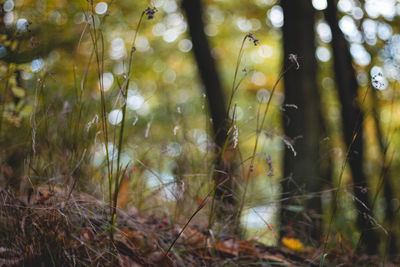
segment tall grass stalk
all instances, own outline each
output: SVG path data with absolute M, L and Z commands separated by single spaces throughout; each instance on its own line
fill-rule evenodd
M 83 104 L 83 94 L 87 79 L 89 68 L 92 62 L 94 54 L 92 50 L 86 67 L 84 71 L 79 86 L 78 83 L 78 75 L 76 71 L 78 66 L 74 63 L 73 68 L 74 86 L 76 97 L 76 114 L 78 114 L 78 118 L 75 123 L 75 127 L 73 133 L 73 138 L 74 142 L 73 149 L 73 153 L 77 153 L 78 147 L 78 140 L 80 137 L 80 127 L 82 118 Z M 76 53 L 80 52 L 79 51 L 82 40 L 88 28 L 88 24 L 85 24 L 84 28 L 79 39 L 78 44 L 76 49 Z M 75 187 L 78 182 L 79 176 L 73 180 L 71 187 L 67 196 L 67 199 L 69 199 Z M 86 148 L 80 157 L 82 162 L 86 152 Z M 72 162 L 72 156 L 71 158 L 71 164 Z M 71 172 L 72 177 L 73 172 Z
M 116 172 L 113 196 L 111 216 L 112 220 L 112 224 L 114 227 L 116 217 L 117 203 L 119 189 L 122 181 L 126 172 L 128 165 L 127 165 L 121 174 L 122 167 L 120 164 L 121 155 L 121 151 L 123 147 L 123 137 L 125 126 L 128 91 L 132 73 L 133 54 L 136 50 L 136 41 L 139 30 L 142 23 L 143 18 L 147 11 L 143 11 L 138 22 L 133 39 L 129 55 L 128 66 L 128 71 L 126 75 L 125 80 L 120 90 L 123 95 L 122 110 L 122 116 L 121 127 L 119 132 L 119 136 L 117 150 L 117 172 Z
M 77 67 L 75 63 L 73 67 L 74 81 L 74 86 L 77 100 L 76 103 L 76 112 L 78 116 L 77 122 L 75 123 L 74 136 L 74 142 L 73 153 L 77 153 L 77 146 L 79 137 L 81 121 L 82 117 L 82 113 L 83 101 L 82 103 L 83 92 L 86 84 L 90 66 L 92 64 L 93 58 L 98 50 L 95 49 L 91 51 L 87 64 L 80 81 L 80 86 L 78 86 L 77 80 L 78 80 L 76 71 Z M 93 31 L 96 31 L 94 19 L 94 15 L 87 16 L 86 12 L 85 15 L 86 23 L 79 39 L 76 51 L 77 52 L 79 51 L 83 39 L 88 29 L 91 36 L 93 42 L 94 38 L 93 38 L 90 25 L 93 24 Z M 78 178 L 75 178 L 68 194 L 69 199 L 78 181 Z M 87 13 L 94 14 L 93 1 L 91 1 L 90 5 L 87 9 Z M 103 16 L 100 22 L 100 26 L 104 24 L 106 19 L 109 16 Z M 108 5 L 110 9 L 114 1 L 115 0 L 111 0 Z M 86 153 L 86 148 L 81 156 L 81 161 Z M 99 80 L 99 84 L 102 85 L 103 79 Z M 103 87 L 100 86 L 100 91 L 104 94 L 104 90 L 101 90 Z M 97 42 L 95 45 L 94 42 L 93 44 L 96 49 Z M 103 62 L 103 57 L 101 57 L 101 61 Z M 105 149 L 108 150 L 108 145 Z M 102 73 L 99 74 L 102 76 Z M 101 54 L 104 55 L 104 53 Z M 95 58 L 98 59 L 98 57 Z
M 388 173 L 394 157 L 395 159 L 396 149 L 392 152 L 388 160 L 388 153 L 392 138 L 395 132 L 395 129 L 392 129 L 392 120 L 394 104 L 394 99 L 396 99 L 396 90 L 393 90 L 395 95 L 393 97 L 391 103 L 391 108 L 388 126 L 387 128 L 388 135 L 386 139 L 387 140 L 383 140 L 383 133 L 380 127 L 379 122 L 378 111 L 377 104 L 378 106 L 376 92 L 372 91 L 373 104 L 373 114 L 375 122 L 375 126 L 377 130 L 377 135 L 379 139 L 380 145 L 382 149 L 382 154 L 383 160 L 379 179 L 376 192 L 371 205 L 371 209 L 373 209 L 376 203 L 378 196 L 384 185 L 385 181 L 388 177 L 387 178 L 387 173 Z
M 240 201 L 238 212 L 237 212 L 234 224 L 236 229 L 235 232 L 239 232 L 240 224 L 240 218 L 244 207 L 245 197 L 247 192 L 249 179 L 250 175 L 253 170 L 254 163 L 258 146 L 259 138 L 265 123 L 266 118 L 271 102 L 272 98 L 279 83 L 286 73 L 293 67 L 298 65 L 297 61 L 292 59 L 296 55 L 290 55 L 289 58 L 291 62 L 288 68 L 284 69 L 280 74 L 273 87 L 272 88 L 271 93 L 263 113 L 261 114 L 261 103 L 259 106 L 257 114 L 256 129 L 256 140 L 254 145 L 252 154 L 250 158 L 250 164 L 246 175 L 244 175 L 245 181 L 244 189 Z M 251 33 L 248 33 L 243 39 L 240 47 L 237 59 L 235 68 L 233 81 L 231 89 L 231 94 L 229 99 L 226 118 L 229 118 L 231 108 L 234 97 L 240 86 L 244 78 L 241 78 L 238 82 L 238 74 L 241 64 L 244 53 L 244 47 L 246 40 L 252 41 L 255 46 L 259 44 L 259 40 Z M 235 119 L 236 105 L 235 105 L 232 112 L 229 130 L 224 144 L 221 151 L 220 156 L 221 161 L 227 148 L 233 134 L 233 128 L 235 123 Z M 213 202 L 211 206 L 211 213 L 209 219 L 209 224 L 213 215 L 214 207 L 214 197 Z M 214 189 L 216 186 L 214 182 Z
M 226 118 L 229 118 L 229 113 L 232 103 L 235 94 L 239 88 L 240 85 L 244 79 L 243 76 L 238 82 L 238 74 L 241 63 L 244 53 L 244 47 L 246 40 L 249 40 L 253 42 L 255 47 L 259 44 L 259 40 L 251 33 L 248 33 L 242 40 L 237 59 L 235 67 L 234 76 L 231 89 L 231 93 L 230 98 L 228 104 Z
M 113 236 L 116 219 L 117 203 L 119 189 L 128 166 L 121 166 L 121 152 L 123 148 L 123 137 L 125 128 L 126 116 L 126 108 L 129 85 L 132 73 L 133 55 L 136 50 L 135 45 L 139 30 L 145 15 L 150 19 L 153 18 L 154 14 L 157 10 L 154 8 L 146 8 L 141 14 L 133 39 L 128 61 L 128 72 L 124 75 L 125 81 L 119 89 L 123 96 L 122 107 L 122 114 L 121 127 L 119 132 L 117 150 L 117 162 L 116 172 L 113 171 L 113 162 L 114 158 L 110 159 L 110 153 L 108 144 L 109 136 L 107 124 L 107 115 L 103 76 L 104 70 L 104 40 L 101 28 L 96 28 L 94 16 L 95 13 L 93 1 L 89 3 L 89 10 L 91 14 L 88 19 L 91 21 L 90 35 L 94 48 L 94 54 L 96 62 L 101 98 L 101 121 L 104 145 L 105 145 L 108 182 L 109 206 L 110 239 L 113 240 Z M 100 25 L 104 22 L 104 17 Z
M 259 42 L 252 33 L 248 33 L 242 40 L 238 55 L 236 62 L 233 81 L 232 83 L 231 92 L 226 112 L 225 118 L 230 123 L 229 127 L 225 141 L 218 156 L 218 161 L 222 162 L 225 153 L 233 134 L 233 129 L 235 121 L 236 105 L 233 110 L 230 121 L 229 120 L 230 114 L 230 110 L 232 105 L 233 99 L 240 85 L 244 79 L 243 76 L 238 82 L 238 76 L 239 70 L 244 53 L 244 47 L 246 40 L 254 41 L 254 45 L 257 45 Z M 212 186 L 213 190 L 211 208 L 208 220 L 208 228 L 211 228 L 216 218 L 215 199 L 216 193 L 216 189 L 220 186 L 213 180 Z M 222 200 L 224 196 L 221 196 Z
M 241 200 L 235 224 L 238 229 L 240 226 L 240 219 L 244 206 L 245 199 L 247 192 L 249 180 L 254 167 L 254 163 L 258 146 L 259 140 L 260 135 L 264 126 L 267 114 L 269 110 L 271 102 L 276 90 L 277 86 L 286 73 L 293 67 L 296 66 L 294 61 L 286 69 L 282 70 L 278 78 L 273 86 L 267 103 L 260 122 L 261 110 L 261 103 L 260 103 L 257 114 L 256 123 L 256 138 L 252 154 L 250 158 L 250 164 L 245 177 L 245 181 L 243 193 L 241 197 Z
M 322 256 L 320 261 L 320 265 L 323 264 L 324 259 L 326 254 L 327 246 L 331 232 L 332 225 L 337 211 L 338 203 L 337 204 L 339 194 L 341 190 L 341 187 L 343 179 L 344 172 L 347 166 L 350 157 L 350 153 L 353 145 L 359 133 L 359 130 L 363 122 L 361 119 L 362 112 L 361 109 L 356 120 L 356 124 L 353 131 L 353 137 L 351 142 L 347 149 L 346 153 L 345 158 L 342 164 L 338 179 L 337 190 L 335 191 L 333 207 L 329 221 L 326 235 L 323 242 L 323 250 L 321 254 Z M 371 86 L 369 85 L 367 88 L 365 93 L 360 103 L 360 107 L 364 104 L 369 91 Z M 357 242 L 359 243 L 361 239 Z
M 396 90 L 393 90 L 395 95 L 393 97 L 391 103 L 391 109 L 387 132 L 388 135 L 385 141 L 383 135 L 379 122 L 376 91 L 371 90 L 371 96 L 373 100 L 372 107 L 373 116 L 375 121 L 375 125 L 379 144 L 382 150 L 382 155 L 383 160 L 381 164 L 381 169 L 378 182 L 376 188 L 377 188 L 372 200 L 371 205 L 371 210 L 374 210 L 375 205 L 378 199 L 378 197 L 382 189 L 389 178 L 388 175 L 391 166 L 396 154 L 396 150 L 393 150 L 389 158 L 388 154 L 390 145 L 391 145 L 392 135 L 393 137 L 396 129 L 392 129 L 392 119 L 394 103 L 394 99 L 396 99 Z M 359 238 L 356 249 L 358 248 L 361 242 L 361 238 Z M 375 76 L 372 79 L 372 83 L 376 83 Z M 387 236 L 388 232 L 382 227 L 381 227 Z M 387 254 L 388 245 L 385 248 Z M 386 209 L 390 209 L 390 207 L 386 207 Z M 390 240 L 391 237 L 387 238 Z
M 394 94 L 391 100 L 391 110 L 390 114 L 389 123 L 387 127 L 388 137 L 386 138 L 386 142 L 383 142 L 384 151 L 383 156 L 386 162 L 386 155 L 388 152 L 389 147 L 392 139 L 396 131 L 396 127 L 392 127 L 394 110 L 394 102 L 397 97 L 397 91 L 399 83 L 397 81 L 393 89 Z M 383 266 L 384 266 L 390 253 L 392 240 L 393 237 L 392 234 L 395 228 L 396 222 L 392 219 L 387 222 L 389 223 L 388 228 L 389 235 L 386 241 L 384 252 L 384 259 Z M 383 185 L 384 183 L 383 179 L 387 179 L 390 177 L 386 177 L 387 174 L 383 172 L 390 172 L 391 163 L 395 157 L 396 150 L 394 150 L 389 161 L 386 167 L 384 162 L 382 165 L 382 171 L 381 175 L 382 183 Z M 397 214 L 400 210 L 400 206 L 397 209 L 393 210 L 392 218 L 396 218 Z M 378 122 L 379 124 L 378 116 L 378 112 L 379 111 L 375 110 L 376 117 L 376 123 L 377 123 L 376 127 L 379 127 Z M 379 195 L 377 191 L 376 196 Z M 375 104 L 377 101 L 375 98 Z M 389 207 L 385 207 L 388 209 Z
M 90 4 L 88 1 L 88 12 L 90 15 L 85 14 L 86 18 L 90 27 L 89 28 L 90 37 L 93 44 L 95 58 L 97 70 L 97 77 L 99 81 L 99 85 L 101 98 L 100 107 L 100 115 L 102 131 L 103 140 L 105 148 L 106 156 L 106 162 L 108 183 L 109 201 L 109 215 L 111 216 L 113 211 L 112 206 L 112 182 L 113 178 L 112 173 L 112 163 L 110 160 L 109 148 L 108 143 L 109 138 L 107 122 L 107 117 L 105 95 L 103 79 L 104 67 L 104 41 L 102 33 L 101 28 L 96 28 L 95 18 L 94 15 L 95 13 L 93 1 L 90 1 Z M 113 219 L 112 216 L 109 220 L 110 224 L 109 228 L 110 240 L 113 243 Z

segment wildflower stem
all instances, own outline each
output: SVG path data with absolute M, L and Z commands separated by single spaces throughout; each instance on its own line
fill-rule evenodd
M 265 109 L 263 115 L 263 116 L 260 124 L 259 121 L 259 114 L 260 108 L 257 115 L 257 117 L 256 138 L 255 143 L 250 161 L 250 164 L 248 169 L 247 174 L 245 177 L 245 183 L 240 205 L 237 215 L 235 224 L 238 229 L 239 227 L 239 220 L 241 216 L 244 207 L 245 197 L 247 193 L 248 186 L 250 175 L 253 170 L 256 152 L 258 147 L 259 137 L 261 133 L 264 126 L 265 121 L 270 105 L 273 96 L 278 85 L 280 81 L 284 76 L 294 65 L 293 62 L 288 68 L 282 71 L 275 83 L 273 87 Z

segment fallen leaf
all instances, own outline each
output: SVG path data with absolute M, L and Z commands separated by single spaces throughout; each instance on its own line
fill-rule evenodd
M 239 254 L 239 247 L 238 243 L 231 239 L 232 240 L 222 241 L 218 241 L 216 245 L 216 250 L 223 253 L 234 256 L 238 256 Z
M 254 245 L 255 240 L 248 240 L 246 241 L 239 241 L 239 249 L 240 253 L 245 255 L 257 257 L 258 253 Z
M 260 256 L 260 257 L 269 261 L 270 261 L 274 262 L 279 263 L 285 266 L 294 266 L 294 265 L 284 259 L 278 257 L 273 255 L 268 254 L 270 253 L 266 253 L 261 255 Z
M 304 246 L 301 241 L 295 238 L 282 237 L 282 244 L 291 250 L 300 252 L 304 250 Z
M 218 241 L 216 246 L 216 250 L 221 252 L 235 256 L 238 256 L 239 254 L 249 256 L 257 256 L 257 253 L 258 255 L 256 248 L 252 245 L 254 244 L 254 240 L 244 241 L 242 241 L 231 239 L 222 242 Z
M 185 245 L 194 246 L 202 246 L 206 244 L 206 236 L 202 233 L 196 230 L 189 227 L 187 227 L 181 236 L 182 240 L 181 243 L 184 243 Z

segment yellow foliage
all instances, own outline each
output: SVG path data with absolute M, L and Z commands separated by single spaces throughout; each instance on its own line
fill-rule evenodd
M 282 244 L 291 250 L 295 251 L 299 251 L 300 252 L 304 250 L 304 246 L 300 240 L 293 238 L 288 238 L 284 237 L 283 239 L 282 237 Z

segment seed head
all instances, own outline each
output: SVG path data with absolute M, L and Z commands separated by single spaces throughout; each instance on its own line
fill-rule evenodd
M 289 60 L 292 64 L 296 65 L 296 70 L 298 70 L 300 66 L 298 62 L 298 56 L 295 54 L 289 54 L 288 58 Z
M 144 13 L 147 17 L 148 20 L 149 18 L 149 20 L 154 18 L 155 13 L 158 11 L 157 8 L 154 7 L 154 8 L 147 7 L 144 11 Z
M 255 47 L 256 46 L 260 44 L 259 40 L 255 37 L 253 33 L 249 33 L 246 35 L 246 39 L 247 38 L 251 41 L 253 41 Z

